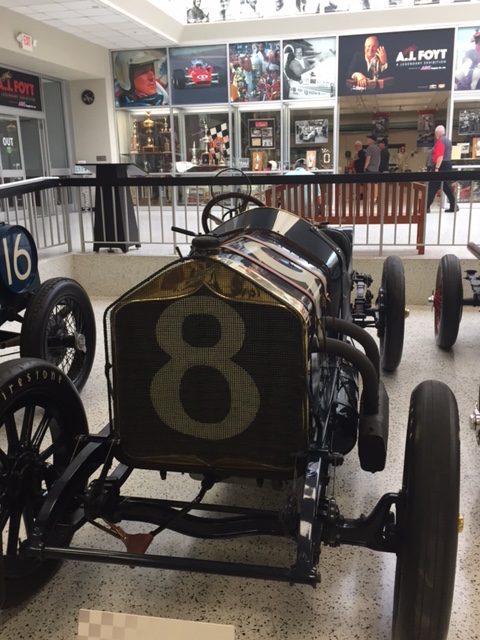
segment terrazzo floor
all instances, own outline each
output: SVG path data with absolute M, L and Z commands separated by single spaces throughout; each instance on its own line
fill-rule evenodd
M 18 607 L 1 613 L 0 636 L 2 640 L 72 640 L 76 637 L 79 608 L 86 608 L 234 625 L 236 639 L 261 640 L 389 640 L 391 633 L 395 556 L 343 545 L 335 549 L 324 547 L 320 561 L 321 583 L 317 588 L 256 580 L 73 562 L 65 563 L 48 585 L 29 601 Z M 336 492 L 341 512 L 350 518 L 370 511 L 382 494 L 400 489 L 410 392 L 424 379 L 439 379 L 450 385 L 457 398 L 461 428 L 461 510 L 465 518 L 465 531 L 460 535 L 454 603 L 448 640 L 480 640 L 480 564 L 478 560 L 480 533 L 480 448 L 469 425 L 469 417 L 477 397 L 480 378 L 478 368 L 480 316 L 477 310 L 465 308 L 457 343 L 450 352 L 439 351 L 434 342 L 432 313 L 428 307 L 414 307 L 407 322 L 403 360 L 397 372 L 383 376 L 390 399 L 390 438 L 386 471 L 373 475 L 361 471 L 355 450 L 348 455 L 336 478 Z M 293 545 L 280 540 L 258 539 L 210 542 L 181 538 L 174 534 L 162 534 L 152 543 L 151 552 L 162 554 L 197 554 L 214 559 L 291 564 Z M 135 472 L 128 482 L 129 495 L 156 495 L 157 491 L 181 499 L 190 499 L 197 493 L 197 483 L 186 477 L 177 478 L 171 474 L 163 482 L 155 472 Z M 100 336 L 94 370 L 82 394 L 92 433 L 97 431 L 107 423 L 106 387 L 103 374 L 103 342 Z M 250 506 L 281 504 L 282 495 L 268 487 L 261 489 L 229 484 L 217 488 L 216 499 L 227 502 L 231 498 Z M 76 535 L 75 545 L 119 548 L 123 546 L 110 537 L 89 528 Z M 109 301 L 105 299 L 94 299 L 99 328 L 102 312 Z

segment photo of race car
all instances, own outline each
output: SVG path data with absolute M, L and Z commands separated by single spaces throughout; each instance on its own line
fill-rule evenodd
M 182 90 L 188 87 L 205 87 L 225 85 L 226 81 L 226 76 L 224 71 L 218 67 L 213 66 L 201 59 L 195 59 L 191 61 L 191 65 L 184 70 L 180 69 L 174 69 L 173 74 L 173 85 L 175 89 Z

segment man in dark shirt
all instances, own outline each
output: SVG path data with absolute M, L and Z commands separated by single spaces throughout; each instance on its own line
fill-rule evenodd
M 369 81 L 374 81 L 378 82 L 378 88 L 383 89 L 383 81 L 381 79 L 388 66 L 386 48 L 379 45 L 379 39 L 375 36 L 370 36 L 365 40 L 364 47 L 364 51 L 355 53 L 350 64 L 347 75 L 347 85 L 350 81 L 358 88 L 367 89 Z
M 387 141 L 384 137 L 378 141 L 378 143 L 380 150 L 380 159 L 379 172 L 389 172 L 389 161 L 390 155 L 389 151 L 387 147 Z
M 365 161 L 366 155 L 361 142 L 357 140 L 354 144 L 355 152 L 353 163 L 355 173 L 363 173 L 364 171 Z
M 436 142 L 433 151 L 433 156 L 432 158 L 435 172 L 452 170 L 451 158 L 452 144 L 450 140 L 445 134 L 445 128 L 442 124 L 435 128 L 435 134 Z M 451 182 L 443 180 L 443 190 L 449 201 L 449 209 L 444 210 L 447 212 L 454 212 L 459 210 L 451 186 Z M 428 182 L 427 213 L 430 213 L 430 207 L 441 184 L 440 180 Z

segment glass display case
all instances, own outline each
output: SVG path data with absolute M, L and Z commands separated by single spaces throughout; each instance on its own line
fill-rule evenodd
M 229 165 L 230 149 L 229 120 L 228 110 L 222 111 L 207 110 L 202 113 L 188 111 L 182 112 L 183 125 L 185 133 L 185 155 L 187 162 L 196 167 L 202 167 L 203 172 L 208 166 L 214 170 Z
M 289 137 L 288 144 L 290 169 L 294 167 L 296 161 L 304 158 L 308 170 L 333 171 L 333 143 L 334 111 L 333 107 L 320 108 L 308 105 L 308 108 L 288 108 L 288 125 Z
M 258 109 L 237 111 L 237 117 L 240 121 L 240 145 L 238 151 L 238 164 L 243 170 L 252 171 L 260 171 L 281 169 L 281 113 L 280 109 L 275 110 L 271 109 L 266 110 Z
M 177 114 L 171 115 L 169 111 L 151 110 L 153 111 L 141 111 L 117 112 L 117 118 L 119 129 L 120 150 L 122 162 L 131 162 L 149 174 L 171 173 L 173 169 L 173 160 L 180 160 L 180 148 L 178 133 Z M 175 125 L 172 132 L 172 119 Z

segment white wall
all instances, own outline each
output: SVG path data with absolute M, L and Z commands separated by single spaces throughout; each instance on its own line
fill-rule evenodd
M 112 84 L 112 80 L 91 79 L 87 80 L 74 81 L 70 82 L 70 97 L 75 144 L 75 156 L 74 161 L 85 160 L 89 162 L 96 162 L 98 156 L 106 156 L 106 162 L 117 162 L 118 158 L 115 125 Z M 81 99 L 81 94 L 86 89 L 91 89 L 95 95 L 95 102 L 90 105 L 85 105 Z
M 110 53 L 107 49 L 60 31 L 20 14 L 0 8 L 0 65 L 55 78 L 70 81 L 70 96 L 75 143 L 75 161 L 81 159 L 92 161 L 98 156 L 106 156 L 108 161 L 117 160 L 117 144 L 113 114 L 114 110 L 110 61 Z M 21 32 L 26 32 L 39 42 L 33 52 L 27 52 L 19 49 L 16 37 Z M 81 102 L 81 92 L 87 88 L 93 90 L 96 96 L 95 102 L 88 107 Z

